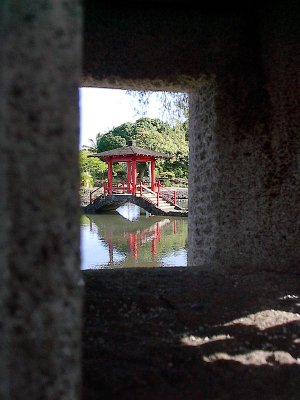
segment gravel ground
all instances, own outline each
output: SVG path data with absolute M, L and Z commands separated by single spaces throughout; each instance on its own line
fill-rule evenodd
M 299 274 L 268 272 L 242 274 L 202 272 L 189 268 L 154 268 L 152 269 L 88 270 L 82 272 L 85 283 L 82 345 L 83 357 L 83 400 L 115 399 L 122 400 L 210 400 L 222 399 L 300 400 L 300 293 Z

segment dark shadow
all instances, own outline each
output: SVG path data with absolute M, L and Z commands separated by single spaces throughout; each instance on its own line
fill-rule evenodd
M 271 272 L 251 273 L 242 275 L 211 272 L 198 272 L 189 268 L 171 269 L 149 269 L 145 270 L 131 269 L 120 270 L 84 271 L 85 287 L 85 299 L 83 337 L 83 399 L 140 399 L 144 400 L 229 399 L 280 399 L 295 400 L 299 398 L 300 388 L 300 292 L 299 275 Z

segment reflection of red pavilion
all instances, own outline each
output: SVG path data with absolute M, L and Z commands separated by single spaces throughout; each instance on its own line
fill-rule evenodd
M 121 147 L 111 150 L 89 155 L 89 157 L 97 157 L 108 164 L 108 180 L 105 188 L 108 194 L 112 194 L 113 190 L 113 168 L 112 170 L 113 163 L 123 162 L 127 164 L 127 175 L 126 182 L 119 182 L 119 188 L 122 188 L 124 192 L 135 195 L 137 191 L 137 162 L 150 163 L 150 188 L 153 192 L 157 191 L 158 183 L 155 179 L 155 161 L 159 158 L 171 158 L 166 154 L 135 146 L 134 141 L 130 141 L 127 146 Z
M 146 241 L 149 234 L 151 234 L 151 249 L 152 257 L 156 256 L 157 242 L 159 242 L 161 238 L 161 230 L 162 226 L 170 223 L 172 221 L 168 220 L 163 220 L 159 222 L 156 222 L 156 224 L 148 229 L 141 231 L 133 233 L 129 233 L 128 244 L 129 250 L 133 255 L 136 261 L 138 260 L 138 246 L 140 246 Z M 175 229 L 176 219 L 173 222 L 173 230 L 174 234 L 176 233 L 174 227 Z
M 156 252 L 157 246 L 157 241 L 159 241 L 161 236 L 160 224 L 157 222 L 155 226 L 154 233 L 152 241 L 152 256 L 156 255 L 157 251 Z
M 171 223 L 170 219 L 166 219 L 156 222 L 155 224 L 146 229 L 140 231 L 134 232 L 130 232 L 124 231 L 122 237 L 126 240 L 127 238 L 128 248 L 129 254 L 132 254 L 135 260 L 138 261 L 138 248 L 144 244 L 151 239 L 151 251 L 152 257 L 155 257 L 157 253 L 157 244 L 161 238 L 161 228 L 166 225 Z M 112 230 L 108 232 L 107 230 L 104 238 L 108 245 L 109 259 L 109 263 L 112 264 L 114 260 L 113 261 L 113 256 L 114 242 L 115 238 Z M 176 234 L 176 220 L 173 220 L 173 233 Z

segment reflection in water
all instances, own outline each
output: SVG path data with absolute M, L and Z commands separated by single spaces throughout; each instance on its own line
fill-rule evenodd
M 146 211 L 145 211 L 136 205 L 130 203 L 126 203 L 126 204 L 118 208 L 117 211 L 119 214 L 130 221 L 138 220 L 139 219 L 141 214 L 144 213 L 148 218 L 150 215 L 150 213 Z
M 119 213 L 112 214 L 82 215 L 81 232 L 81 269 L 98 268 L 131 267 L 161 267 L 186 266 L 187 260 L 187 218 L 181 216 L 180 218 L 151 216 L 136 206 L 131 204 L 126 204 L 117 210 Z

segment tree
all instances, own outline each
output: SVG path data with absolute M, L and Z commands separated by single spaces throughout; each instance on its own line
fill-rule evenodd
M 145 117 L 148 108 L 152 99 L 161 104 L 160 108 L 161 112 L 160 118 L 171 125 L 175 125 L 179 122 L 183 123 L 184 122 L 188 123 L 189 109 L 189 103 L 188 94 L 183 92 L 155 91 L 137 91 L 127 90 L 126 94 L 138 100 L 138 107 L 135 107 L 135 111 L 137 116 L 141 117 Z
M 126 142 L 127 140 L 130 136 L 130 134 L 126 135 L 126 137 L 122 137 L 120 133 L 119 135 L 116 130 L 119 128 L 114 128 L 114 129 L 105 134 L 98 134 L 97 137 L 97 152 L 99 152 L 111 150 L 120 147 L 126 146 Z M 124 131 L 125 133 L 126 131 L 126 127 Z
M 89 145 L 84 145 L 83 144 L 82 149 L 87 150 L 91 152 L 97 152 L 97 144 L 93 139 L 89 139 Z
M 90 173 L 88 172 L 81 172 L 80 175 L 80 184 L 82 188 L 90 188 L 94 186 L 94 181 Z
M 89 150 L 80 150 L 79 154 L 80 172 L 82 173 L 86 173 L 90 175 L 94 181 L 96 180 L 100 180 L 105 178 L 105 173 L 107 169 L 107 167 L 106 163 L 102 161 L 98 158 L 93 157 L 89 157 L 87 156 L 94 153 L 87 151 Z
M 157 165 L 158 173 L 164 173 L 171 170 L 177 177 L 187 177 L 188 163 L 188 143 L 186 139 L 186 123 L 177 122 L 174 127 L 159 119 L 141 118 L 133 123 L 125 123 L 115 128 L 104 134 L 98 134 L 97 139 L 97 151 L 100 152 L 113 149 L 119 147 L 125 146 L 129 140 L 135 140 L 137 146 L 147 148 L 156 151 L 162 152 L 175 157 L 173 160 L 158 160 Z M 142 175 L 145 165 L 144 165 L 140 171 Z

